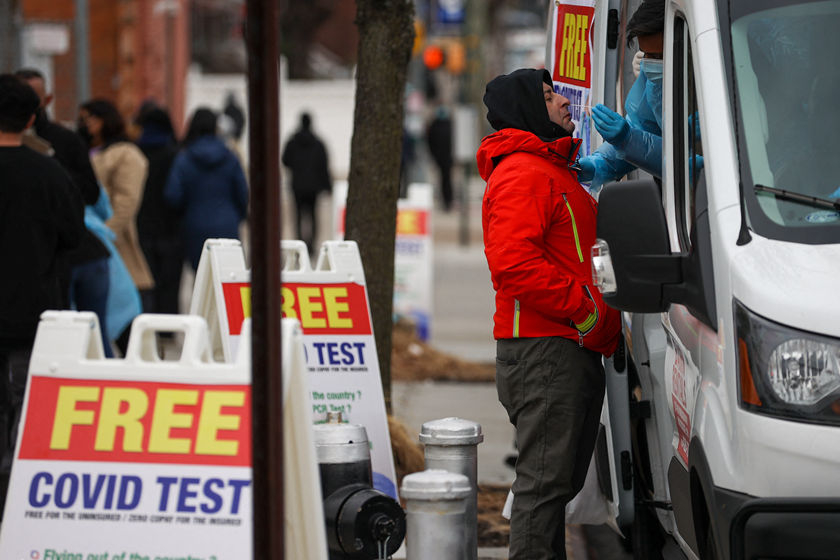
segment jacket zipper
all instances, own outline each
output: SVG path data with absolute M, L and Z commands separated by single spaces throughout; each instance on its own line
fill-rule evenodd
M 514 300 L 515 304 L 514 316 L 513 327 L 513 338 L 519 338 L 519 331 L 520 309 L 520 304 L 517 298 Z
M 579 258 L 580 263 L 584 263 L 584 260 L 580 244 L 578 232 L 576 225 L 576 221 L 570 204 L 565 193 L 562 195 L 571 218 L 572 226 L 575 242 L 576 247 Z

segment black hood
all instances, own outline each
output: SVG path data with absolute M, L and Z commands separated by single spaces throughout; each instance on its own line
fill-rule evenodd
M 483 100 L 488 109 L 487 119 L 495 130 L 513 128 L 533 133 L 544 141 L 552 141 L 572 134 L 549 120 L 542 84 L 552 85 L 550 74 L 546 69 L 519 69 L 509 74 L 498 76 L 488 83 Z

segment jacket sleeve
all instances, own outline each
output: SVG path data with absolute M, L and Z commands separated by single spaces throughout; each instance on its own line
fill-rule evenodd
M 164 188 L 164 198 L 168 206 L 174 209 L 179 210 L 183 208 L 185 195 L 184 188 L 184 156 L 183 153 L 176 157 L 169 173 L 166 184 Z
M 110 183 L 110 199 L 114 215 L 105 223 L 113 231 L 118 234 L 129 229 L 130 225 L 134 222 L 142 199 L 148 164 L 142 153 L 137 148 L 125 146 L 109 175 L 108 179 Z
M 56 182 L 54 193 L 54 201 L 56 206 L 54 210 L 55 221 L 58 233 L 58 245 L 60 249 L 67 250 L 75 248 L 81 241 L 84 231 L 84 202 L 78 188 L 64 169 L 57 169 L 57 177 L 62 180 Z
M 547 230 L 552 224 L 553 204 L 549 178 L 537 171 L 504 175 L 503 179 L 487 187 L 492 188 L 485 200 L 485 251 L 494 286 L 498 290 L 503 290 L 522 304 L 557 319 L 571 319 L 576 323 L 583 323 L 594 309 L 594 302 L 586 295 L 582 286 L 570 275 L 546 259 L 544 241 Z

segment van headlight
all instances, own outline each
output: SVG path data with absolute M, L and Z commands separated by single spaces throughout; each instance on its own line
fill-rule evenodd
M 755 314 L 736 301 L 735 310 L 739 361 L 740 399 L 743 408 L 755 412 L 797 420 L 820 423 L 840 424 L 840 340 L 790 328 L 768 320 Z

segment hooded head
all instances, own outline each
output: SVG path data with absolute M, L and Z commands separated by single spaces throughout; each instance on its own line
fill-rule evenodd
M 562 137 L 570 136 L 573 129 L 568 130 L 550 120 L 542 84 L 552 85 L 550 74 L 546 69 L 519 69 L 509 74 L 498 76 L 488 83 L 483 100 L 488 109 L 487 118 L 492 127 L 497 131 L 508 127 L 533 133 L 544 141 L 552 141 Z

